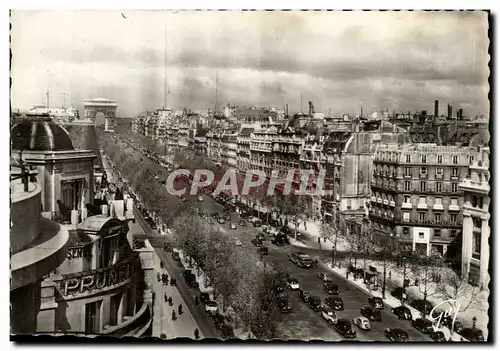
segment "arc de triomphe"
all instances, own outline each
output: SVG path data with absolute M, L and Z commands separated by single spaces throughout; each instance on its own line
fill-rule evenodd
M 105 131 L 113 132 L 114 130 L 116 116 L 117 102 L 118 101 L 101 98 L 94 99 L 85 99 L 84 104 L 85 118 L 93 120 L 95 125 L 105 125 Z M 99 112 L 103 113 L 105 118 L 104 122 L 98 120 L 96 117 Z

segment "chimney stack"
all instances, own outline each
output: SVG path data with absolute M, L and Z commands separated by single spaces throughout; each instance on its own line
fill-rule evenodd
M 434 103 L 434 116 L 437 117 L 439 116 L 439 100 L 435 100 Z
M 285 115 L 288 116 L 288 104 L 286 104 L 285 111 Z
M 448 112 L 447 118 L 450 119 L 452 118 L 452 105 L 448 104 L 447 106 Z

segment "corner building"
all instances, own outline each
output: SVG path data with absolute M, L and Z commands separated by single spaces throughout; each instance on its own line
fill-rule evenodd
M 374 159 L 373 176 L 371 186 L 372 193 L 369 214 L 374 232 L 380 245 L 394 240 L 403 249 L 409 249 L 423 255 L 438 254 L 445 256 L 450 245 L 454 242 L 459 241 L 462 228 L 462 212 L 464 201 L 464 193 L 459 184 L 467 176 L 469 163 L 473 150 L 467 147 L 447 146 L 438 146 L 434 144 L 387 144 L 378 146 Z

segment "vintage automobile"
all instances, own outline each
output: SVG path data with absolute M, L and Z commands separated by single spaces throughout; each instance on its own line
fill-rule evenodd
M 360 316 L 362 317 L 357 317 L 353 318 L 353 324 L 357 326 L 361 329 L 366 330 L 370 330 L 371 328 L 369 320 L 365 317 L 364 317 Z

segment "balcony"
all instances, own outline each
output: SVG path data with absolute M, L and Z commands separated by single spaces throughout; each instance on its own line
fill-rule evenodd
M 395 201 L 390 201 L 389 204 L 389 206 L 394 207 L 395 207 Z
M 422 210 L 420 209 L 427 210 L 428 206 L 427 208 L 427 203 L 418 203 L 417 205 L 417 209 Z
M 450 204 L 448 208 L 449 211 L 460 211 L 460 206 L 456 205 L 452 205 Z
M 477 192 L 484 194 L 488 194 L 490 191 L 490 187 L 488 182 L 483 182 L 473 181 L 470 179 L 463 179 L 462 183 L 460 184 L 460 188 L 470 191 Z
M 371 198 L 371 202 L 377 202 L 377 198 L 373 196 Z
M 412 209 L 412 205 L 409 201 L 408 203 L 404 202 L 405 203 L 402 203 L 401 207 L 405 209 Z
M 389 201 L 386 199 L 384 199 L 383 202 L 383 204 L 387 206 L 388 204 L 389 206 Z
M 442 210 L 440 211 L 444 210 L 444 208 L 442 204 L 436 204 L 436 202 L 433 206 L 433 210 Z
M 410 174 L 405 173 L 403 176 L 405 178 L 410 178 L 413 176 Z
M 420 179 L 426 179 L 428 176 L 428 174 L 426 173 L 420 173 L 419 176 Z
M 435 175 L 435 179 L 443 179 L 443 173 L 436 173 Z
M 459 176 L 458 178 L 458 175 L 451 175 L 450 179 L 451 177 L 451 180 L 458 180 Z
M 377 198 L 377 202 L 381 204 L 382 204 L 383 200 L 382 202 L 382 198 Z

